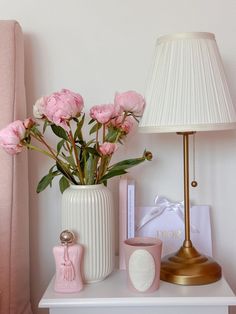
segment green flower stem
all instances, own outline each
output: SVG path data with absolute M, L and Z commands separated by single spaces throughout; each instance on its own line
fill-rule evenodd
M 105 173 L 106 171 L 106 167 L 108 158 L 109 157 L 105 156 L 101 158 L 101 162 L 99 168 L 97 176 L 96 183 L 99 183 L 100 180 Z
M 40 152 L 49 157 L 55 160 L 57 160 L 57 158 L 53 155 L 44 150 L 39 148 L 39 147 L 26 143 L 23 144 L 23 145 L 30 149 Z
M 56 157 L 57 154 L 56 153 L 48 144 L 44 141 L 43 136 L 40 136 L 40 138 L 41 142 L 45 145 L 52 154 Z
M 99 169 L 96 180 L 96 183 L 98 183 L 103 176 L 104 176 L 108 169 L 108 166 L 112 157 L 112 155 L 110 156 L 105 156 L 105 157 L 101 159 L 101 163 Z M 119 139 L 119 138 L 122 133 L 121 131 L 118 131 L 117 135 L 114 141 L 114 143 L 117 143 Z M 128 114 L 126 111 L 122 120 L 121 124 L 123 124 Z M 105 125 L 103 125 L 103 143 L 105 140 Z
M 96 148 L 98 151 L 99 145 L 98 137 L 99 131 L 99 127 L 97 126 L 99 126 L 97 122 L 96 129 Z
M 60 159 L 63 159 L 67 164 L 72 171 L 74 170 L 73 166 L 70 164 L 69 163 L 66 157 L 61 154 L 58 154 L 57 156 L 57 160 L 60 162 L 64 162 L 62 161 L 58 158 L 58 156 L 62 158 Z
M 71 150 L 69 145 L 67 141 L 65 142 L 68 152 L 71 153 Z
M 36 136 L 35 134 L 31 132 L 31 136 L 33 137 L 40 142 L 40 143 L 45 145 L 49 151 L 49 153 L 46 151 L 30 144 L 26 144 L 27 147 L 34 150 L 38 151 L 48 156 L 53 159 L 59 164 L 60 164 L 61 168 L 64 169 L 67 173 L 67 169 L 65 169 L 64 164 L 58 157 L 56 153 L 53 150 L 44 140 L 42 135 L 40 135 Z M 72 179 L 73 179 L 72 175 L 70 173 L 67 177 L 71 182 L 75 184 L 75 183 Z M 65 159 L 64 156 L 63 158 Z M 72 178 L 71 180 L 71 176 Z
M 123 133 L 119 130 L 119 132 L 118 132 L 116 137 L 114 143 L 117 143 L 121 134 Z M 128 114 L 126 111 L 122 120 L 121 125 L 123 124 L 125 120 L 128 115 Z
M 95 145 L 97 152 L 99 149 L 98 134 L 99 131 L 98 124 L 97 122 L 96 134 Z M 95 183 L 98 183 L 99 173 L 97 166 L 95 172 L 95 176 L 96 178 Z M 99 160 L 100 159 L 98 159 L 97 164 Z M 102 163 L 102 160 L 101 161 Z M 100 167 L 99 168 L 100 170 Z
M 75 143 L 71 129 L 69 132 L 69 136 L 74 152 L 74 154 L 76 162 L 79 178 L 82 185 L 84 185 L 85 184 L 82 172 L 80 165 L 80 161 L 79 160 L 77 151 Z
M 105 132 L 106 128 L 105 124 L 103 124 L 103 144 L 105 141 Z
M 34 150 L 44 154 L 45 155 L 51 158 L 60 164 L 60 165 L 66 172 L 67 170 L 66 168 L 65 170 L 64 163 L 62 161 L 50 153 L 36 146 L 26 143 L 23 144 L 23 145 L 32 150 Z M 75 184 L 75 181 L 72 180 L 71 175 L 68 175 L 67 178 L 69 181 Z
M 42 135 L 40 135 L 36 136 L 35 134 L 31 132 L 31 136 L 33 137 L 40 142 L 46 146 L 49 151 L 55 158 L 55 160 L 57 160 L 57 156 L 55 152 L 53 150 L 44 140 Z

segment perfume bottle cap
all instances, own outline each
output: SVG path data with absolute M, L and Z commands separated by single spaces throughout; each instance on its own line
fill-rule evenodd
M 68 245 L 74 243 L 75 239 L 75 236 L 73 232 L 68 230 L 65 230 L 61 232 L 60 236 L 60 240 L 62 244 L 66 244 Z

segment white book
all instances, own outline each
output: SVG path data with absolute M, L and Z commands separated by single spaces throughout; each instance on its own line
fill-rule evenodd
M 128 180 L 127 176 L 123 176 L 120 178 L 119 187 L 119 268 L 123 270 L 126 269 L 125 264 L 124 243 L 124 242 L 127 238 L 127 215 L 128 209 L 127 211 L 128 203 Z
M 135 181 L 130 179 L 129 178 L 127 189 L 128 189 L 127 194 L 127 238 L 131 238 L 135 237 Z

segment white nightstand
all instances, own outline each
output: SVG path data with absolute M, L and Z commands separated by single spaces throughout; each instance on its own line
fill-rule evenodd
M 195 286 L 183 286 L 171 284 L 162 281 L 159 290 L 150 294 L 134 293 L 129 291 L 126 285 L 126 272 L 117 270 L 112 273 L 107 279 L 99 283 L 89 285 L 85 285 L 84 289 L 80 293 L 72 294 L 63 294 L 55 293 L 53 289 L 53 280 L 51 281 L 39 304 L 39 308 L 50 308 L 50 314 L 129 314 L 185 314 L 224 314 L 228 313 L 228 306 L 232 305 L 236 305 L 236 297 L 232 291 L 224 278 L 217 282 L 209 285 Z

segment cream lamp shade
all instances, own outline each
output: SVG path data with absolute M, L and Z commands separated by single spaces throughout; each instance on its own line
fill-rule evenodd
M 230 96 L 221 58 L 217 45 L 214 34 L 202 32 L 196 32 L 192 33 L 179 33 L 168 35 L 161 37 L 157 40 L 154 62 L 152 68 L 152 72 L 147 83 L 146 96 L 146 107 L 139 126 L 140 131 L 148 133 L 169 132 L 205 131 L 231 129 L 236 128 L 236 112 Z

